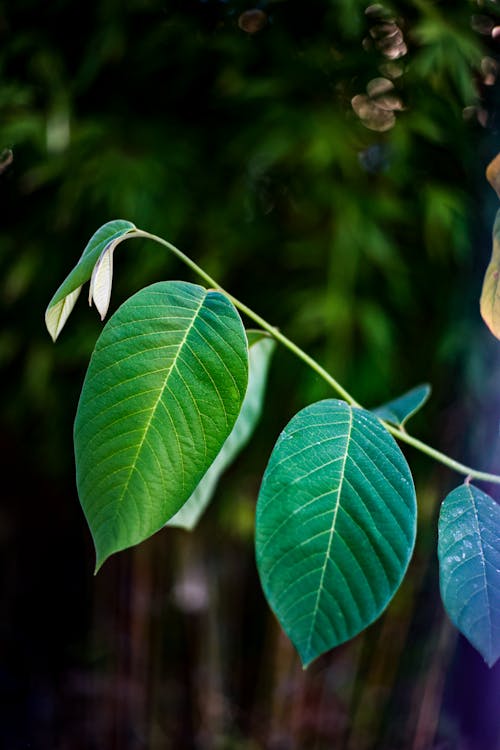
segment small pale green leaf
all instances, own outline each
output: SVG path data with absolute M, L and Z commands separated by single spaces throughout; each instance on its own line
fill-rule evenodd
M 104 320 L 110 305 L 113 275 L 113 264 L 114 242 L 103 251 L 103 252 L 96 263 L 93 270 L 89 287 L 89 306 L 94 301 L 96 308 L 101 316 L 101 320 Z
M 356 635 L 380 615 L 398 588 L 408 565 L 414 545 L 416 528 L 416 498 L 411 474 L 404 457 L 395 441 L 373 414 L 337 400 L 325 400 L 306 407 L 291 420 L 279 437 L 266 470 L 258 499 L 256 522 L 256 551 L 258 568 L 265 595 L 283 628 L 295 645 L 305 666 L 326 651 Z
M 231 431 L 240 411 L 247 384 L 248 370 L 247 341 L 241 319 L 228 297 L 217 291 L 208 291 L 197 285 L 174 281 L 158 283 L 143 289 L 126 301 L 110 319 L 99 338 L 86 375 L 76 416 L 74 434 L 78 493 L 96 545 L 97 568 L 113 553 L 139 543 L 161 528 L 187 500 L 214 460 Z
M 90 279 L 95 265 L 104 250 L 110 245 L 114 247 L 129 233 L 137 229 L 131 222 L 123 220 L 114 220 L 105 224 L 94 234 L 85 248 L 77 264 L 57 290 L 47 308 L 45 316 L 46 326 L 53 340 L 55 341 L 63 327 L 76 301 L 78 294 L 74 294 L 84 283 Z
M 445 499 L 440 510 L 438 551 L 441 595 L 446 610 L 453 623 L 479 652 L 490 667 L 500 658 L 500 507 L 491 497 L 472 485 L 463 485 L 452 491 Z
M 500 209 L 496 216 L 493 232 L 493 246 L 491 259 L 486 271 L 483 284 L 480 301 L 480 311 L 484 321 L 494 336 L 500 339 L 500 289 L 499 285 L 500 271 Z
M 250 438 L 256 426 L 262 411 L 268 369 L 272 353 L 275 347 L 275 342 L 270 336 L 258 331 L 247 331 L 249 350 L 249 369 L 248 386 L 241 410 L 233 429 L 216 458 L 189 499 L 166 525 L 191 530 L 195 527 L 211 499 L 221 475 L 227 469 Z
M 403 427 L 408 419 L 421 409 L 428 399 L 431 392 L 431 386 L 427 384 L 422 384 L 414 388 L 395 399 L 372 410 L 377 417 L 398 427 Z

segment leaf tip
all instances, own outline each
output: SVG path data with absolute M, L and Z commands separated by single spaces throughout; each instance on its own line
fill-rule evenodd
M 104 552 L 100 551 L 96 546 L 96 561 L 94 571 L 94 577 L 99 572 L 106 561 L 111 555 L 113 553 Z
M 302 650 L 294 644 L 298 652 L 300 658 L 302 670 L 303 672 L 307 671 L 312 664 L 329 649 L 326 649 L 318 652 L 311 648 L 307 650 Z
M 483 653 L 483 658 L 487 666 L 491 669 L 495 664 L 498 660 L 499 656 L 494 656 L 486 657 Z
M 55 328 L 51 326 L 49 320 L 48 322 L 47 315 L 45 317 L 45 322 L 46 328 L 48 332 L 53 343 L 55 343 L 58 337 L 59 333 L 59 331 Z
M 98 573 L 106 561 L 115 553 L 124 548 L 116 545 L 110 537 L 105 534 L 99 533 L 99 531 L 91 528 L 91 533 L 93 538 L 95 551 L 95 560 L 94 576 Z
M 49 303 L 45 313 L 45 325 L 54 343 L 66 322 L 77 300 L 81 290 L 81 285 L 58 301 Z

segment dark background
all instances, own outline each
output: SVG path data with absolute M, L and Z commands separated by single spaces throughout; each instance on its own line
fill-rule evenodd
M 194 749 L 199 750 L 398 750 L 491 750 L 500 748 L 500 671 L 489 670 L 447 621 L 437 594 L 436 523 L 440 500 L 462 480 L 414 451 L 404 449 L 414 471 L 420 510 L 418 542 L 408 575 L 386 614 L 364 634 L 316 661 L 306 673 L 264 602 L 253 561 L 253 515 L 260 479 L 274 441 L 289 417 L 312 400 L 332 395 L 323 382 L 285 351 L 275 353 L 264 415 L 253 442 L 222 481 L 213 503 L 194 534 L 166 529 L 136 549 L 115 555 L 94 579 L 92 542 L 77 498 L 73 473 L 72 422 L 86 365 L 102 324 L 82 297 L 55 347 L 42 324 L 45 306 L 95 230 L 105 221 L 122 217 L 177 244 L 228 289 L 315 356 L 368 408 L 422 382 L 433 383 L 433 399 L 414 420 L 414 432 L 440 449 L 489 471 L 499 471 L 500 347 L 479 319 L 478 302 L 498 199 L 485 183 L 484 168 L 499 148 L 496 23 L 500 22 L 497 2 L 396 2 L 389 13 L 359 0 L 269 0 L 254 8 L 239 0 L 103 0 L 93 3 L 18 1 L 0 4 L 0 230 L 0 360 L 2 368 L 0 548 L 0 746 L 8 750 Z M 121 245 L 116 256 L 112 309 L 142 285 L 165 278 L 197 279 L 159 246 L 136 242 Z M 366 86 L 381 75 L 394 81 L 393 102 L 367 100 Z

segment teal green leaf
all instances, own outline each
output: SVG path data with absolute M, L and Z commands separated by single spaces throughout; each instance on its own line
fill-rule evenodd
M 416 530 L 416 498 L 411 474 L 404 457 L 395 441 L 372 413 L 333 399 L 318 402 L 300 411 L 289 423 L 279 437 L 265 472 L 258 500 L 256 520 L 256 551 L 258 568 L 265 596 L 283 628 L 296 647 L 305 667 L 326 651 L 356 635 L 380 615 L 400 585 L 412 553 Z
M 46 326 L 53 340 L 56 340 L 75 304 L 83 284 L 90 279 L 95 265 L 104 251 L 110 246 L 114 249 L 117 243 L 136 228 L 131 222 L 123 220 L 114 220 L 103 225 L 92 237 L 85 248 L 77 264 L 60 286 L 52 298 L 46 310 L 45 317 Z
M 224 471 L 229 467 L 251 436 L 259 420 L 262 410 L 268 370 L 271 356 L 275 347 L 275 341 L 267 334 L 257 331 L 247 331 L 249 351 L 249 373 L 247 390 L 240 413 L 231 433 L 214 461 L 191 496 L 174 517 L 167 522 L 167 526 L 180 527 L 189 530 L 193 529 L 212 498 L 218 482 Z
M 440 512 L 438 549 L 441 596 L 446 610 L 453 623 L 479 652 L 491 668 L 500 656 L 500 507 L 491 497 L 472 485 L 465 484 L 452 491 L 444 500 Z
M 422 384 L 414 388 L 395 399 L 372 410 L 377 417 L 398 427 L 403 427 L 408 419 L 421 409 L 423 405 L 427 402 L 431 392 L 431 386 L 427 384 Z
M 78 493 L 95 542 L 98 568 L 113 553 L 139 543 L 161 528 L 187 500 L 216 457 L 237 419 L 246 390 L 248 373 L 247 339 L 240 317 L 228 297 L 217 291 L 208 291 L 197 285 L 173 281 L 158 283 L 143 289 L 126 301 L 110 319 L 97 342 L 84 382 L 75 422 L 74 435 Z

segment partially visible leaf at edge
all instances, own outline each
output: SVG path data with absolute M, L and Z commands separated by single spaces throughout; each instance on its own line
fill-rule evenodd
M 247 335 L 249 347 L 249 374 L 247 390 L 240 413 L 231 433 L 214 461 L 192 495 L 176 514 L 167 522 L 166 526 L 179 527 L 190 531 L 195 527 L 210 501 L 220 478 L 223 473 L 234 460 L 251 436 L 261 415 L 263 403 L 268 370 L 271 356 L 275 347 L 275 341 L 268 335 L 259 331 L 247 331 Z
M 223 293 L 185 282 L 170 281 L 157 283 L 143 289 L 123 303 L 104 328 L 97 342 L 83 385 L 74 426 L 74 439 L 78 493 L 95 543 L 98 569 L 111 554 L 141 542 L 160 529 L 188 499 L 214 460 L 231 431 L 240 411 L 247 385 L 248 369 L 247 341 L 241 318 L 229 299 Z
M 488 165 L 486 171 L 486 178 L 497 194 L 500 199 L 500 152 Z
M 377 417 L 398 427 L 403 427 L 408 419 L 421 409 L 423 405 L 427 402 L 431 392 L 431 386 L 428 384 L 422 384 L 412 389 L 400 396 L 372 410 Z
M 111 243 L 115 244 L 119 241 L 128 233 L 136 229 L 134 224 L 125 220 L 115 220 L 106 223 L 98 229 L 88 242 L 77 264 L 62 283 L 53 296 L 47 308 L 45 315 L 46 326 L 53 340 L 55 341 L 63 327 L 73 308 L 82 285 L 90 279 L 95 265 L 103 252 Z
M 493 246 L 491 258 L 485 274 L 480 300 L 480 309 L 481 315 L 486 324 L 494 336 L 500 339 L 500 289 L 499 285 L 500 275 L 500 209 L 497 213 L 493 230 Z
M 438 549 L 441 596 L 446 610 L 453 623 L 479 652 L 491 668 L 500 656 L 500 506 L 488 495 L 472 485 L 464 484 L 451 492 L 444 500 L 441 508 L 438 529 L 439 536 Z

